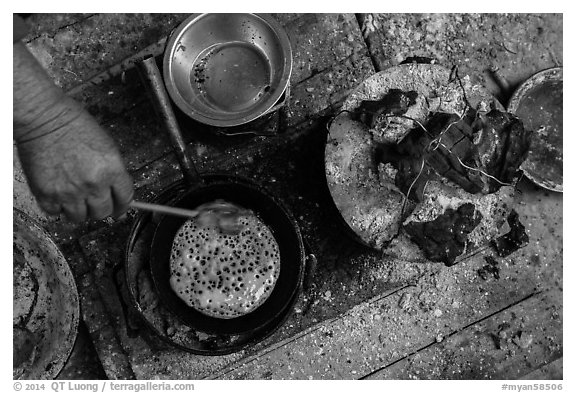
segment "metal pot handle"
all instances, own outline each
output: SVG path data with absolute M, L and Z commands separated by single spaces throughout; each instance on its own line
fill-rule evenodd
M 304 277 L 302 285 L 304 293 L 308 293 L 311 289 L 312 285 L 314 281 L 314 277 L 317 269 L 317 258 L 310 245 L 308 241 L 303 238 L 303 242 L 305 251 L 305 260 Z
M 187 153 L 186 145 L 171 105 L 170 99 L 167 92 L 161 75 L 154 57 L 149 55 L 136 63 L 138 68 L 139 73 L 153 102 L 155 108 L 160 119 L 167 129 L 170 139 L 173 148 L 184 176 L 185 181 L 190 185 L 202 183 L 201 178 L 191 158 Z

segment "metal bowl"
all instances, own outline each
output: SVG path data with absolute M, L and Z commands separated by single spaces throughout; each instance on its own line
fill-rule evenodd
M 508 111 L 517 115 L 523 122 L 525 126 L 533 130 L 533 136 L 529 153 L 527 158 L 521 167 L 525 175 L 536 184 L 551 191 L 563 192 L 563 67 L 555 67 L 538 72 L 522 84 L 514 93 L 508 105 Z
M 288 85 L 292 67 L 292 52 L 287 34 L 274 19 L 266 15 L 244 14 L 195 14 L 184 21 L 174 32 L 169 39 L 164 56 L 164 80 L 170 96 L 177 106 L 190 117 L 200 122 L 214 126 L 225 127 L 235 126 L 247 123 L 269 112 L 281 97 Z
M 76 339 L 80 313 L 78 291 L 68 263 L 48 233 L 33 219 L 18 209 L 13 209 L 13 267 L 14 271 L 13 292 L 13 307 L 14 357 L 20 359 L 13 364 L 13 378 L 29 380 L 44 379 L 55 379 L 62 369 L 71 353 Z M 23 343 L 22 337 L 27 338 Z

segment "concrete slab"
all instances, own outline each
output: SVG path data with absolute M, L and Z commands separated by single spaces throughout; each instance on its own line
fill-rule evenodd
M 443 14 L 360 14 L 359 18 L 365 38 L 378 70 L 398 64 L 408 57 L 417 56 L 432 58 L 447 67 L 458 66 L 462 74 L 470 75 L 473 82 L 482 84 L 504 103 L 511 94 L 510 90 L 538 71 L 548 68 L 563 65 L 563 18 L 560 14 Z M 497 69 L 500 74 L 509 84 L 508 88 L 502 89 L 491 74 L 490 69 Z
M 559 359 L 547 364 L 536 370 L 522 377 L 521 379 L 526 380 L 563 380 L 563 358 L 559 358 Z
M 558 289 L 538 293 L 479 322 L 451 334 L 392 364 L 370 374 L 366 379 L 515 379 L 553 362 L 562 356 L 562 310 L 549 306 L 560 302 L 562 294 Z M 540 374 L 546 374 L 545 370 L 541 370 Z
M 43 27 L 33 27 L 26 39 L 28 47 L 52 77 L 56 84 L 67 90 L 112 67 L 126 58 L 157 41 L 160 36 L 165 36 L 186 17 L 182 14 L 123 14 L 106 13 L 102 14 L 90 14 L 78 16 L 37 14 L 28 22 L 33 26 L 43 25 Z

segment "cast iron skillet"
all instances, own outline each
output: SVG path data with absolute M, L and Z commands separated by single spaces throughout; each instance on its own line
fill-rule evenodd
M 165 216 L 161 219 L 153 237 L 150 262 L 152 276 L 162 301 L 187 324 L 206 332 L 232 334 L 244 333 L 258 328 L 263 322 L 274 318 L 283 311 L 299 287 L 302 275 L 302 265 L 303 255 L 299 233 L 294 228 L 294 221 L 279 204 L 262 191 L 247 183 L 235 181 L 218 182 L 193 189 L 183 195 L 173 205 L 185 208 L 193 208 L 216 199 L 222 199 L 251 210 L 263 221 L 272 232 L 280 250 L 280 273 L 273 290 L 268 299 L 259 307 L 246 315 L 226 320 L 205 315 L 190 307 L 175 294 L 170 285 L 170 257 L 172 242 L 178 230 L 185 222 L 186 218 L 171 216 Z
M 138 276 L 141 270 L 149 268 L 151 246 L 143 255 L 144 259 L 134 260 L 131 256 L 133 252 L 142 253 L 134 250 L 138 241 L 150 244 L 158 224 L 158 218 L 148 212 L 139 212 L 136 217 L 130 233 L 125 255 L 125 270 L 126 294 L 130 310 L 123 307 L 128 337 L 136 337 L 147 332 L 139 330 L 142 322 L 147 330 L 153 333 L 163 341 L 177 348 L 196 354 L 208 356 L 223 355 L 236 352 L 267 338 L 283 324 L 291 314 L 294 304 L 298 301 L 299 293 L 297 289 L 283 311 L 274 318 L 269 318 L 261 324 L 259 328 L 243 334 L 237 335 L 225 334 L 202 338 L 197 332 L 201 331 L 193 328 L 184 335 L 171 336 L 167 334 L 165 320 L 158 320 L 154 317 L 149 317 L 143 311 L 145 306 L 140 303 Z M 179 180 L 165 189 L 150 202 L 170 205 L 190 189 L 183 180 Z M 219 183 L 237 180 L 223 174 L 207 174 L 202 176 L 205 183 Z M 306 267 L 302 287 L 306 289 L 306 283 L 311 278 L 309 267 L 315 266 L 315 257 L 309 253 L 306 260 Z M 165 306 L 165 301 L 160 301 L 160 308 L 165 310 L 174 316 L 173 312 Z M 156 311 L 161 315 L 168 315 L 163 311 Z M 139 319 L 133 319 L 134 311 Z M 122 291 L 118 283 L 118 292 Z
M 155 104 L 168 129 L 170 137 L 186 181 L 190 186 L 189 190 L 176 198 L 172 204 L 174 206 L 193 209 L 204 203 L 222 199 L 253 211 L 271 230 L 280 250 L 280 273 L 274 288 L 268 299 L 260 306 L 249 314 L 231 319 L 221 319 L 208 316 L 189 306 L 177 296 L 170 286 L 170 253 L 174 236 L 186 219 L 170 216 L 163 216 L 158 224 L 152 241 L 150 257 L 150 270 L 159 296 L 163 304 L 177 316 L 181 321 L 189 326 L 202 331 L 218 334 L 240 334 L 258 330 L 272 321 L 280 321 L 279 315 L 293 305 L 293 301 L 301 287 L 304 270 L 304 247 L 300 232 L 294 219 L 282 205 L 270 195 L 250 181 L 236 177 L 225 176 L 225 180 L 207 181 L 197 173 L 193 163 L 186 153 L 186 148 L 154 58 L 144 58 L 139 64 L 141 75 L 146 81 Z

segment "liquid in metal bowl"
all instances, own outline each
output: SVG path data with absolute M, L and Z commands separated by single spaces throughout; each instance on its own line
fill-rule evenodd
M 174 32 L 168 42 L 164 57 L 164 79 L 169 95 L 178 107 L 190 117 L 205 124 L 222 127 L 229 127 L 244 124 L 263 116 L 271 110 L 279 100 L 288 86 L 292 67 L 292 54 L 288 36 L 279 24 L 271 16 L 251 14 L 196 14 L 185 20 Z

